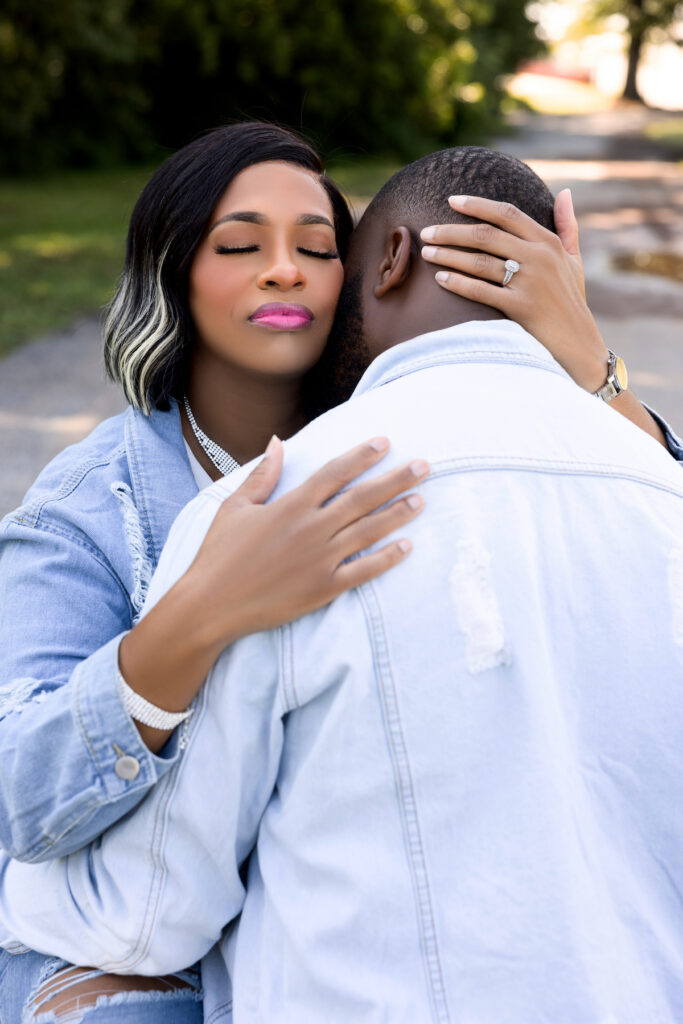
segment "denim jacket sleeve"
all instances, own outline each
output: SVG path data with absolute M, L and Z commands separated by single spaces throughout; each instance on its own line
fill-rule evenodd
M 116 673 L 118 645 L 123 633 L 132 626 L 132 608 L 127 592 L 103 554 L 83 536 L 61 529 L 56 521 L 37 529 L 21 524 L 19 516 L 7 518 L 0 527 L 0 817 L 0 844 L 11 857 L 34 862 L 64 855 L 88 843 L 135 806 L 176 759 L 175 735 L 160 757 L 153 755 L 142 741 L 118 694 Z M 115 765 L 122 752 L 136 759 L 140 769 L 133 780 L 118 776 Z
M 197 698 L 185 731 L 186 751 L 135 812 L 113 826 L 94 844 L 46 863 L 26 864 L 0 857 L 0 945 L 12 950 L 23 944 L 35 950 L 117 973 L 166 974 L 195 962 L 217 942 L 225 925 L 240 913 L 245 891 L 240 869 L 254 845 L 261 817 L 276 782 L 283 739 L 283 719 L 287 709 L 281 676 L 288 627 L 245 637 L 223 652 Z M 193 558 L 220 503 L 203 494 L 178 517 L 152 581 L 145 611 L 171 586 Z
M 96 842 L 65 857 L 34 865 L 0 858 L 0 946 L 16 952 L 21 945 L 80 964 L 120 974 L 164 975 L 181 969 L 203 957 L 220 938 L 225 926 L 241 912 L 245 891 L 240 869 L 253 847 L 263 812 L 275 785 L 283 737 L 282 707 L 271 712 L 277 687 L 277 658 L 267 640 L 251 636 L 236 643 L 228 672 L 222 671 L 220 660 L 199 697 L 187 733 L 187 747 L 182 758 L 133 814 L 114 825 Z

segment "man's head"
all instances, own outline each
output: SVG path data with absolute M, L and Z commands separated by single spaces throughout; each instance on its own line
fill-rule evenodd
M 333 381 L 333 394 L 327 393 L 321 407 L 329 407 L 348 397 L 371 359 L 395 344 L 424 333 L 471 320 L 502 318 L 501 312 L 442 290 L 434 279 L 434 268 L 420 257 L 420 231 L 428 225 L 450 221 L 464 223 L 472 220 L 452 209 L 446 200 L 453 194 L 472 195 L 512 203 L 547 228 L 553 230 L 553 196 L 539 177 L 525 164 L 510 156 L 480 147 L 456 147 L 431 154 L 406 166 L 389 180 L 371 202 L 354 233 L 345 264 L 345 281 L 328 347 L 316 377 L 316 386 L 326 390 L 327 381 Z

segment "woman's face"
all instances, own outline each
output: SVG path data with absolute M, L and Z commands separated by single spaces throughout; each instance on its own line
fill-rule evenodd
M 319 359 L 329 333 L 343 279 L 343 270 L 336 246 L 332 208 L 326 193 L 312 172 L 285 162 L 266 162 L 249 167 L 235 177 L 214 209 L 205 235 L 196 252 L 189 274 L 189 305 L 198 336 L 194 358 L 206 356 L 228 366 L 270 376 L 300 377 Z

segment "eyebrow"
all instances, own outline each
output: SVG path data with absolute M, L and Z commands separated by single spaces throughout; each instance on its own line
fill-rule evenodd
M 210 228 L 210 232 L 223 223 L 230 222 L 243 222 L 256 224 L 260 226 L 267 226 L 271 223 L 264 215 L 254 211 L 240 211 L 228 214 L 216 221 Z M 295 221 L 295 226 L 324 225 L 334 230 L 334 225 L 329 219 L 321 215 L 313 214 L 302 214 Z

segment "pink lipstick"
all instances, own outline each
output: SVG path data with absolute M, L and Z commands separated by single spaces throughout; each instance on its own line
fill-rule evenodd
M 306 327 L 312 323 L 314 317 L 311 311 L 306 307 L 301 305 L 288 303 L 268 303 L 261 306 L 249 317 L 249 321 L 257 325 L 280 331 L 294 331 Z

